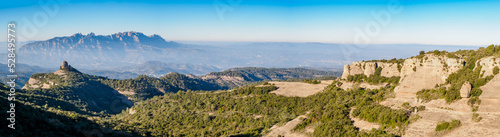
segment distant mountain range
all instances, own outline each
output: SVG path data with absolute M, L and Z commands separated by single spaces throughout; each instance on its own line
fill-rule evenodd
M 57 37 L 44 41 L 33 42 L 25 45 L 19 49 L 20 58 L 26 63 L 45 66 L 48 64 L 58 63 L 63 60 L 67 60 L 75 63 L 80 66 L 102 66 L 106 67 L 119 65 L 123 62 L 135 63 L 142 62 L 145 60 L 154 60 L 162 57 L 159 55 L 164 55 L 167 49 L 176 48 L 180 46 L 181 44 L 174 42 L 169 42 L 158 35 L 147 36 L 141 33 L 130 31 L 132 32 L 117 33 L 109 35 L 96 35 L 92 33 L 85 35 L 78 33 L 71 36 L 63 37 Z

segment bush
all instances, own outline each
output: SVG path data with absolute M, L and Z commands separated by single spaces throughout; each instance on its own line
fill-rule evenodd
M 499 73 L 500 69 L 498 66 L 495 66 L 493 69 L 493 74 L 496 75 Z
M 436 127 L 435 130 L 436 131 L 451 130 L 460 126 L 461 126 L 461 124 L 460 120 L 455 120 L 457 119 L 453 120 L 450 122 L 440 121 Z
M 473 113 L 472 120 L 475 122 L 480 122 L 478 121 L 482 120 L 482 118 L 481 116 L 480 118 L 478 113 Z
M 303 82 L 311 84 L 318 84 L 322 82 L 319 80 L 314 79 L 314 80 L 309 79 L 305 79 Z

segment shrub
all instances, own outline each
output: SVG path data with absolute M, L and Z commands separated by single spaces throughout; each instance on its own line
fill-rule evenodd
M 450 122 L 440 121 L 436 127 L 435 130 L 436 131 L 451 130 L 460 126 L 461 126 L 461 124 L 460 120 L 457 120 L 455 119 Z
M 500 69 L 498 66 L 495 66 L 493 69 L 493 74 L 496 75 L 499 73 Z
M 482 118 L 481 116 L 480 118 L 478 113 L 473 113 L 472 118 L 473 121 L 476 122 L 480 122 L 478 121 L 482 120 Z

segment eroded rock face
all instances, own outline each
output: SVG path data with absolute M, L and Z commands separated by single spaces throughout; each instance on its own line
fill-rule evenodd
M 68 67 L 68 63 L 65 61 L 64 60 L 61 66 L 61 69 L 67 68 Z
M 346 65 L 345 64 L 343 73 L 342 78 L 346 80 L 349 75 L 363 74 L 369 77 L 369 76 L 374 74 L 377 68 L 380 67 L 382 68 L 381 76 L 387 77 L 398 76 L 400 75 L 400 73 L 397 66 L 398 66 L 397 63 L 374 62 L 353 62 L 353 64 L 351 65 Z
M 470 93 L 471 89 L 472 88 L 470 83 L 468 81 L 464 83 L 461 88 L 460 93 L 461 97 L 464 98 L 468 98 L 470 97 Z
M 481 74 L 483 74 L 483 78 L 484 77 L 488 76 L 493 75 L 493 68 L 496 67 L 500 67 L 500 58 L 494 57 L 495 56 L 491 56 L 489 57 L 483 58 L 477 61 L 476 64 L 479 63 L 479 64 L 481 67 Z M 478 68 L 478 66 L 476 65 L 476 67 L 474 69 Z
M 463 59 L 449 58 L 445 56 L 438 56 L 431 54 L 427 54 L 422 58 L 412 58 L 406 59 L 401 70 L 401 75 L 400 85 L 395 88 L 395 92 L 403 92 L 415 94 L 418 91 L 424 89 L 434 89 L 435 85 L 444 84 L 449 75 L 457 71 L 463 67 L 465 62 Z
M 396 98 L 387 100 L 385 104 L 401 104 L 408 101 L 411 104 L 417 104 L 416 93 L 423 89 L 433 89 L 437 85 L 444 84 L 449 75 L 457 71 L 463 67 L 465 63 L 465 60 L 457 58 L 449 58 L 446 56 L 439 56 L 432 54 L 427 54 L 420 58 L 408 58 L 402 64 L 382 62 L 355 62 L 351 65 L 346 65 L 344 71 L 342 78 L 347 79 L 348 75 L 363 74 L 368 76 L 373 74 L 378 66 L 382 68 L 381 75 L 385 77 L 400 76 L 401 78 L 398 86 L 394 90 L 396 94 Z M 400 65 L 400 70 L 398 69 L 398 65 Z
M 481 101 L 478 112 L 500 112 L 500 107 L 497 105 L 500 104 L 500 74 L 496 74 L 489 82 L 479 88 L 482 90 L 482 94 L 478 97 Z M 478 61 L 481 66 L 481 72 L 483 75 L 483 77 L 493 75 L 493 68 L 496 66 L 500 66 L 500 58 L 496 58 L 492 56 L 490 57 L 483 58 Z M 477 69 L 477 65 L 476 68 L 474 69 Z
M 378 67 L 382 67 L 381 76 L 387 77 L 400 76 L 401 74 L 399 70 L 398 69 L 398 64 L 396 63 L 391 63 L 377 62 Z

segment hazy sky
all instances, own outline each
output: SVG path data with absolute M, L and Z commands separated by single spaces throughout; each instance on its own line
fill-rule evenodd
M 0 21 L 4 26 L 0 30 L 5 33 L 0 33 L 1 41 L 6 41 L 7 24 L 12 21 L 17 22 L 17 32 L 20 40 L 44 40 L 55 37 L 71 35 L 75 33 L 87 34 L 93 32 L 99 35 L 107 35 L 119 32 L 130 31 L 142 32 L 147 35 L 156 34 L 163 36 L 166 40 L 179 41 L 258 41 L 281 42 L 313 42 L 336 43 L 406 44 L 411 43 L 445 45 L 479 45 L 500 44 L 500 0 L 486 0 L 482 1 L 474 0 L 402 0 L 398 1 L 384 0 L 248 0 L 189 0 L 167 1 L 112 1 L 90 0 L 85 1 L 59 0 L 51 0 L 40 3 L 36 0 L 10 2 L 2 1 L 0 5 Z

